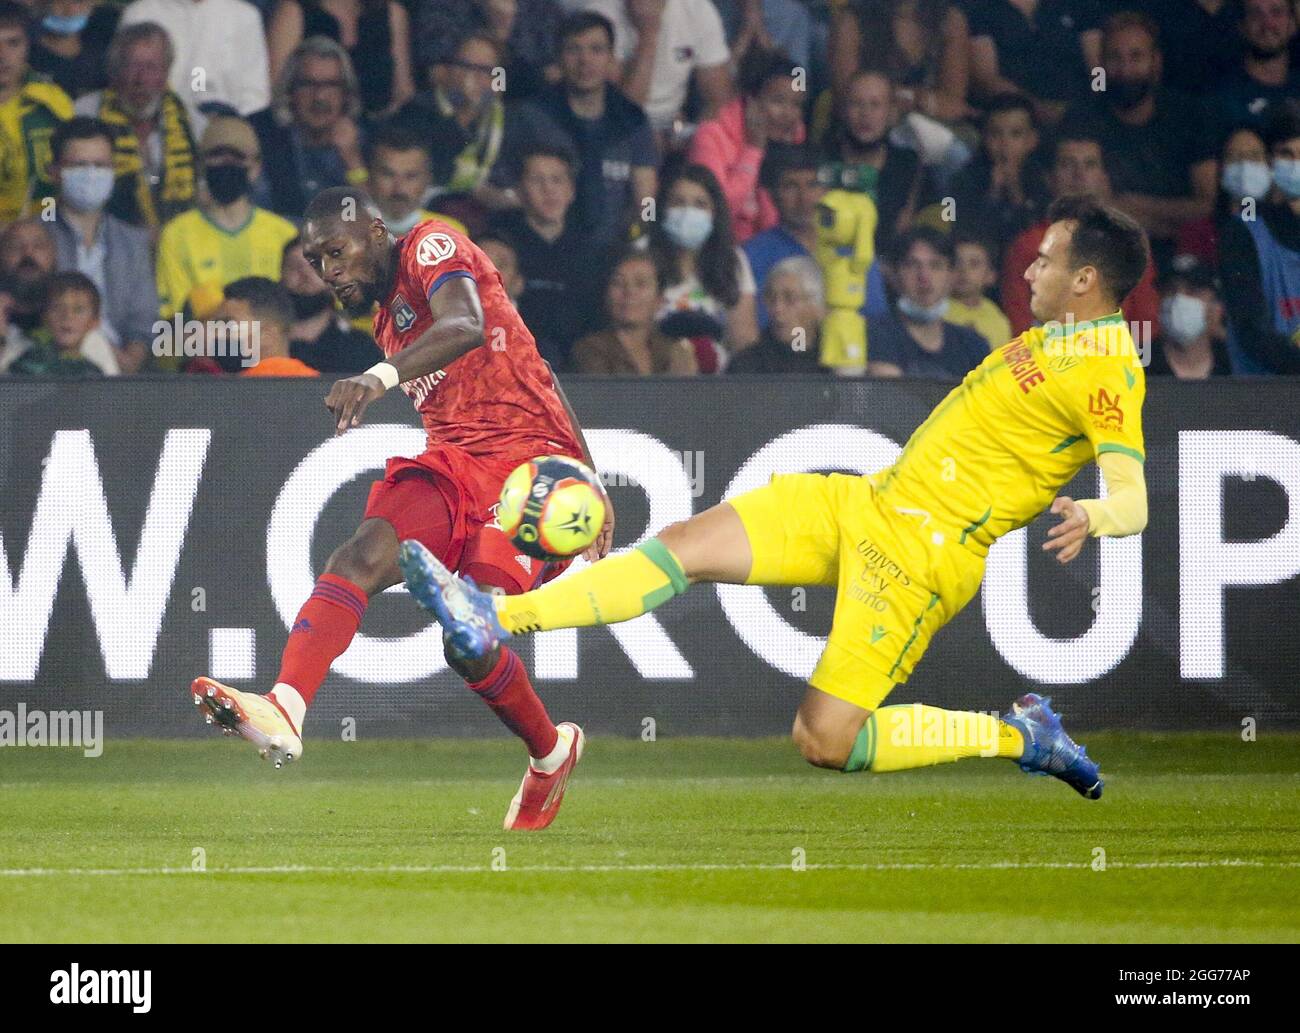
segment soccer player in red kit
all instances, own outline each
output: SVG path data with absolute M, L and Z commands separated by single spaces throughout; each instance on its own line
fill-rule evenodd
M 290 630 L 276 684 L 267 695 L 242 692 L 203 677 L 194 681 L 190 693 L 212 722 L 251 741 L 278 766 L 302 755 L 302 717 L 334 660 L 345 651 L 358 629 L 370 597 L 404 581 L 398 565 L 399 541 L 416 539 L 447 565 L 484 586 L 510 594 L 525 592 L 558 575 L 569 562 L 543 563 L 520 554 L 494 520 L 501 485 L 516 465 L 543 454 L 562 454 L 592 464 L 579 424 L 488 257 L 464 235 L 436 220 L 425 221 L 395 240 L 367 193 L 355 188 L 331 188 L 318 194 L 306 209 L 302 251 L 350 315 L 369 313 L 377 301 L 373 332 L 387 360 L 360 375 L 335 382 L 325 401 L 338 435 L 360 424 L 368 406 L 398 384 L 420 412 L 428 437 L 424 453 L 388 460 L 384 479 L 373 484 L 364 517 L 354 536 L 334 553 Z M 447 654 L 448 662 L 528 748 L 529 766 L 504 822 L 507 829 L 541 829 L 552 822 L 584 745 L 583 732 L 575 723 L 553 724 L 517 656 L 505 647 L 476 662 Z M 594 560 L 608 553 L 613 531 L 612 512 L 587 558 Z

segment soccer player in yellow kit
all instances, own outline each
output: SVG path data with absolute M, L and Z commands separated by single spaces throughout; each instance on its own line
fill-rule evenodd
M 409 591 L 442 622 L 448 648 L 475 657 L 511 636 L 554 628 L 613 623 L 634 618 L 701 581 L 763 585 L 836 585 L 839 591 L 830 635 L 795 719 L 792 738 L 809 763 L 849 771 L 892 772 L 975 756 L 1010 758 L 1027 771 L 1055 775 L 1091 800 L 1100 796 L 1103 784 L 1097 764 L 1065 733 L 1048 700 L 1027 693 L 1003 717 L 917 705 L 880 707 L 895 685 L 906 680 L 936 632 L 965 606 L 981 584 L 988 547 L 1000 536 L 1026 524 L 1047 508 L 1058 518 L 1044 546 L 1064 564 L 1078 556 L 1087 537 L 1135 535 L 1145 527 L 1147 514 L 1141 410 L 1145 391 L 1144 371 L 1119 307 L 1146 268 L 1148 251 L 1143 230 L 1126 215 L 1087 199 L 1066 197 L 1055 204 L 1037 258 L 1026 271 L 1033 313 L 1043 323 L 996 350 L 942 401 L 912 436 L 895 464 L 872 475 L 776 474 L 769 483 L 668 528 L 642 545 L 521 596 L 491 597 L 449 573 L 417 543 L 404 543 L 401 560 Z M 1106 481 L 1107 498 L 1076 500 L 1056 494 L 1087 462 L 1096 460 Z

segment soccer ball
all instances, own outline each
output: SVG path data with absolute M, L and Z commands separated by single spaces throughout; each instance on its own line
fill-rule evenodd
M 505 481 L 497 510 L 497 521 L 519 550 L 526 555 L 543 560 L 561 559 L 581 553 L 593 543 L 602 529 L 608 505 L 608 498 L 596 474 L 580 462 L 566 456 L 541 456 L 518 466 Z

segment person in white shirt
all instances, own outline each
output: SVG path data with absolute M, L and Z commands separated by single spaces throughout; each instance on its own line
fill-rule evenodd
M 205 104 L 225 104 L 244 117 L 266 108 L 270 102 L 269 61 L 261 16 L 256 7 L 244 0 L 135 0 L 123 10 L 120 26 L 149 21 L 161 25 L 170 36 L 176 53 L 169 74 L 169 85 L 182 99 L 192 120 L 199 114 Z
M 693 75 L 704 106 L 701 118 L 710 117 L 735 94 L 723 22 L 711 0 L 589 0 L 584 9 L 604 14 L 615 26 L 615 53 L 622 67 L 619 82 L 624 93 L 644 109 L 656 131 L 670 128 L 681 113 Z

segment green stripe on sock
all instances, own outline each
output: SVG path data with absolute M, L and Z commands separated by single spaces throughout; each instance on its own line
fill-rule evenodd
M 851 753 L 843 768 L 844 772 L 855 772 L 869 769 L 874 760 L 876 745 L 876 719 L 873 712 L 864 723 L 857 736 Z
M 683 593 L 689 587 L 687 578 L 679 563 L 668 548 L 657 539 L 652 539 L 636 547 L 669 578 L 670 585 L 661 591 L 670 591 L 668 598 Z

